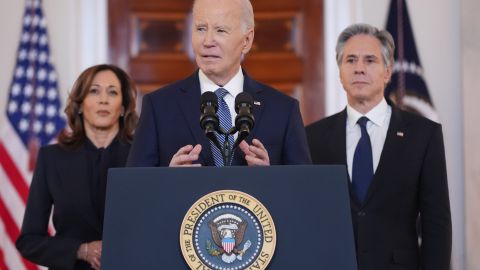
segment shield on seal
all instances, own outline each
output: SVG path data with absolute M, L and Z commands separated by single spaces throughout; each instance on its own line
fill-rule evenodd
M 231 252 L 235 246 L 235 239 L 233 238 L 223 238 L 222 241 L 222 246 L 224 250 L 227 254 L 231 253 Z

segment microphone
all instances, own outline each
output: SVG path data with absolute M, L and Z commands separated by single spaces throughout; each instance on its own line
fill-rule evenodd
M 233 148 L 237 147 L 240 143 L 243 140 L 249 135 L 254 126 L 255 121 L 252 113 L 253 101 L 252 97 L 249 93 L 243 92 L 237 95 L 235 99 L 235 110 L 237 114 L 235 121 L 235 126 L 239 133 L 236 141 Z
M 205 131 L 205 135 L 220 149 L 221 149 L 220 143 L 219 143 L 215 134 L 215 131 L 218 131 L 219 127 L 219 119 L 217 114 L 218 106 L 218 101 L 217 96 L 214 92 L 207 91 L 201 95 L 200 110 L 201 114 L 200 117 L 200 124 L 201 128 Z

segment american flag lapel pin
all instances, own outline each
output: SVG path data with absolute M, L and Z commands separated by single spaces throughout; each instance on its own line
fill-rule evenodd
M 404 133 L 400 131 L 397 131 L 396 134 L 398 137 L 404 137 Z
M 259 101 L 254 101 L 254 105 L 260 106 L 261 104 L 261 102 Z

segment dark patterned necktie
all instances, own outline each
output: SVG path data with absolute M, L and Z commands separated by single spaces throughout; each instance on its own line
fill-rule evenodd
M 370 120 L 366 117 L 361 117 L 357 122 L 361 129 L 361 137 L 356 147 L 353 160 L 352 169 L 352 184 L 354 192 L 359 202 L 363 203 L 367 193 L 370 184 L 373 178 L 373 167 L 372 148 L 370 138 L 366 128 L 367 122 Z
M 218 88 L 215 92 L 218 98 L 218 103 L 219 107 L 218 110 L 218 114 L 220 122 L 220 126 L 227 132 L 232 128 L 232 121 L 230 111 L 227 104 L 223 98 L 228 94 L 227 90 L 223 88 Z M 211 142 L 212 153 L 214 158 L 215 166 L 220 167 L 225 166 L 222 155 L 219 149 Z M 216 133 L 217 139 L 222 147 L 226 137 L 222 134 Z M 232 147 L 234 142 L 233 135 L 228 135 L 228 139 L 230 146 L 230 151 Z M 232 165 L 230 160 L 228 165 Z

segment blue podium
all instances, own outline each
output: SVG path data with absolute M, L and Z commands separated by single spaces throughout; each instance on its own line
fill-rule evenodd
M 349 200 L 347 172 L 344 165 L 302 165 L 297 166 L 244 167 L 166 168 L 127 168 L 111 169 L 108 176 L 107 193 L 103 237 L 102 269 L 176 269 L 243 269 L 271 269 L 275 270 L 308 269 L 357 270 Z M 274 225 L 274 252 L 267 254 L 262 251 L 262 241 L 272 240 L 272 232 L 255 206 L 249 210 L 237 209 L 234 203 L 223 202 L 231 192 L 238 192 L 255 198 L 268 213 Z M 234 210 L 239 214 L 221 213 L 223 208 Z M 261 266 L 262 256 L 269 259 L 266 265 Z M 183 234 L 191 236 L 192 241 L 181 239 Z M 199 256 L 187 255 L 195 250 Z M 252 226 L 247 226 L 249 218 L 253 221 Z M 230 260 L 236 261 L 229 268 Z M 233 267 L 236 262 L 244 264 Z M 232 240 L 230 247 L 227 240 Z

